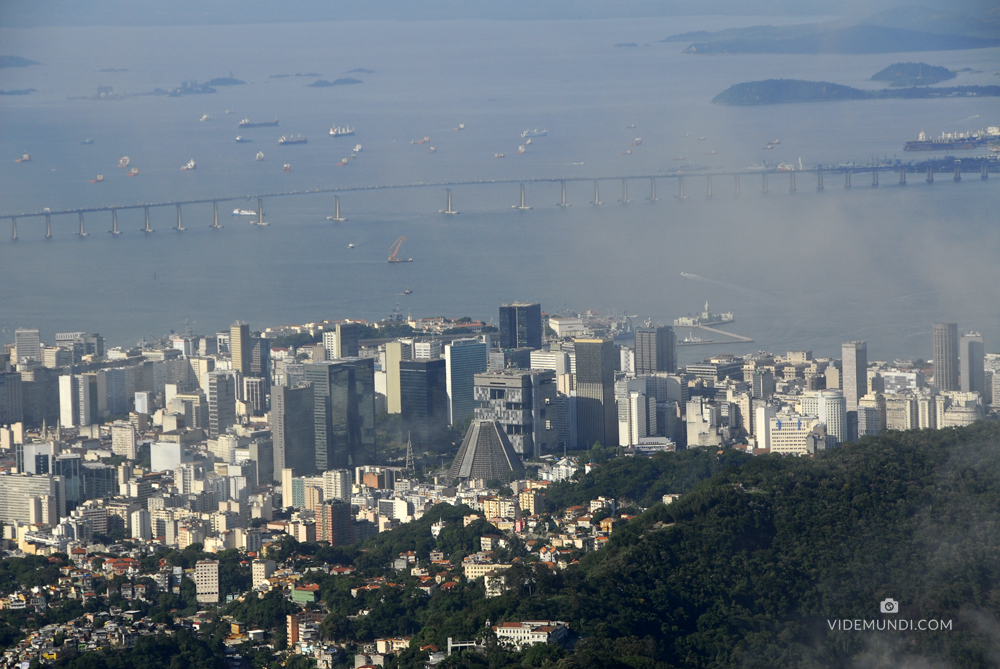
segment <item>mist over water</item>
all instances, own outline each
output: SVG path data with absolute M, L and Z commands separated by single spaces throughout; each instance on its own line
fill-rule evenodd
M 569 209 L 558 209 L 559 184 L 527 184 L 528 211 L 516 211 L 518 184 L 456 187 L 454 217 L 437 214 L 445 205 L 443 188 L 344 193 L 340 198 L 347 223 L 331 224 L 332 194 L 266 199 L 266 229 L 228 213 L 251 202 L 219 203 L 223 230 L 209 230 L 211 205 L 184 207 L 185 233 L 176 233 L 174 208 L 152 209 L 154 236 L 141 235 L 142 210 L 119 212 L 120 237 L 109 236 L 110 213 L 87 215 L 88 239 L 77 239 L 75 216 L 53 218 L 54 240 L 45 241 L 42 218 L 19 220 L 19 243 L 0 230 L 0 341 L 12 341 L 15 327 L 40 327 L 44 340 L 65 329 L 99 331 L 115 345 L 185 327 L 211 333 L 242 317 L 255 327 L 344 317 L 380 319 L 397 306 L 403 313 L 494 318 L 499 302 L 538 299 L 546 311 L 616 310 L 667 323 L 710 302 L 714 311 L 735 311 L 733 329 L 755 343 L 681 350 L 692 358 L 716 352 L 811 348 L 819 355 L 836 355 L 843 340 L 866 339 L 871 358 L 930 357 L 930 323 L 943 320 L 983 332 L 989 352 L 1000 342 L 997 183 L 967 173 L 960 184 L 943 174 L 932 187 L 912 173 L 905 189 L 889 171 L 876 190 L 859 174 L 849 192 L 838 175 L 826 175 L 826 191 L 816 193 L 814 175 L 798 175 L 794 195 L 785 176 L 769 176 L 769 196 L 760 195 L 760 175 L 746 173 L 737 199 L 730 178 L 716 178 L 708 201 L 704 176 L 685 178 L 686 200 L 676 200 L 676 180 L 658 180 L 659 203 L 648 203 L 649 181 L 628 182 L 629 205 L 620 205 L 622 174 L 668 174 L 684 163 L 715 169 L 740 169 L 762 159 L 811 165 L 902 154 L 905 139 L 1000 123 L 996 99 L 896 100 L 738 108 L 710 105 L 711 98 L 734 82 L 770 78 L 803 78 L 873 88 L 870 76 L 892 62 L 917 61 L 983 72 L 960 74 L 954 85 L 994 84 L 1000 50 L 852 56 L 684 56 L 682 44 L 657 41 L 683 31 L 755 24 L 761 20 L 711 17 L 633 21 L 457 22 L 367 22 L 178 28 L 57 28 L 0 31 L 5 52 L 38 60 L 43 66 L 0 70 L 0 89 L 38 88 L 36 95 L 0 99 L 0 214 L 298 189 L 488 179 L 601 177 L 601 207 L 587 206 L 594 193 L 590 181 L 568 183 Z M 110 84 L 116 92 L 137 93 L 230 74 L 248 84 L 219 88 L 215 95 L 68 101 Z M 408 264 L 386 265 L 387 249 L 402 234 Z M 349 76 L 365 81 L 360 85 L 309 89 L 305 83 Z M 280 128 L 236 129 L 241 118 L 280 119 Z M 310 137 L 305 146 L 277 146 L 277 137 L 297 132 Z M 517 155 L 526 127 L 550 131 Z M 331 125 L 352 125 L 358 134 L 335 141 L 326 135 Z M 134 179 L 115 166 L 123 154 L 141 171 Z M 335 166 L 357 142 L 365 149 L 345 167 Z M 274 74 L 311 73 L 321 77 L 268 78 Z M 191 157 L 199 163 L 194 173 L 178 170 Z M 24 151 L 33 154 L 31 163 L 13 163 Z M 254 143 L 235 144 L 237 133 Z

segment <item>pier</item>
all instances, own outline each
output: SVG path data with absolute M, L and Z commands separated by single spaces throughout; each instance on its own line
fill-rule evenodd
M 210 228 L 220 231 L 224 227 L 219 222 L 218 203 L 236 203 L 248 200 L 257 200 L 255 225 L 265 226 L 263 204 L 265 199 L 322 194 L 334 194 L 334 215 L 326 217 L 331 221 L 342 222 L 348 220 L 341 214 L 340 195 L 344 193 L 406 189 L 444 188 L 446 192 L 446 207 L 439 212 L 451 215 L 458 214 L 452 203 L 452 190 L 456 188 L 490 185 L 519 184 L 519 201 L 511 208 L 522 211 L 530 210 L 525 193 L 527 184 L 558 184 L 560 190 L 559 207 L 571 207 L 566 186 L 570 182 L 592 182 L 594 190 L 592 205 L 601 205 L 600 181 L 619 180 L 622 188 L 621 203 L 629 203 L 628 182 L 636 180 L 649 180 L 650 194 L 646 202 L 657 203 L 657 181 L 677 180 L 677 200 L 685 200 L 685 177 L 701 176 L 706 179 L 706 198 L 713 198 L 713 181 L 715 177 L 733 177 L 735 198 L 741 195 L 741 176 L 753 172 L 741 171 L 713 171 L 685 172 L 679 171 L 674 173 L 592 177 L 529 178 L 443 182 L 422 182 L 402 184 L 320 188 L 183 200 L 48 210 L 1 213 L 0 218 L 11 220 L 11 240 L 16 241 L 23 236 L 25 220 L 44 219 L 46 239 L 53 239 L 52 217 L 77 216 L 79 224 L 77 235 L 82 238 L 88 237 L 85 225 L 85 214 L 108 211 L 111 216 L 111 228 L 108 232 L 116 237 L 123 233 L 118 224 L 118 213 L 138 209 L 143 211 L 145 226 L 139 230 L 148 235 L 154 232 L 150 222 L 150 209 L 174 206 L 176 213 L 176 232 L 184 232 L 183 207 L 210 204 L 212 208 Z M 852 175 L 869 173 L 872 187 L 879 187 L 879 172 L 899 172 L 899 186 L 907 185 L 907 172 L 921 173 L 926 168 L 926 182 L 933 185 L 935 166 L 897 166 L 884 167 L 818 168 L 789 171 L 789 193 L 795 193 L 798 175 L 816 174 L 816 192 L 824 191 L 824 174 L 840 172 L 844 174 L 844 189 L 851 189 Z M 1000 171 L 1000 161 L 985 162 L 954 166 L 954 182 L 962 181 L 962 171 L 977 172 L 982 180 L 987 180 L 991 171 Z M 760 171 L 761 195 L 769 194 L 769 176 L 780 172 L 769 169 Z

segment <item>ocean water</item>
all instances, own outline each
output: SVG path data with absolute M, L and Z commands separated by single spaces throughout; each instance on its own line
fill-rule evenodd
M 892 62 L 917 61 L 972 71 L 945 85 L 994 84 L 1000 67 L 1000 49 L 858 56 L 692 56 L 679 53 L 686 44 L 658 42 L 671 33 L 759 23 L 751 18 L 688 17 L 637 21 L 552 21 L 356 22 L 205 27 L 0 29 L 4 52 L 39 60 L 41 66 L 0 70 L 0 89 L 36 88 L 35 95 L 0 98 L 0 214 L 304 189 L 473 180 L 600 177 L 603 206 L 593 207 L 591 182 L 568 183 L 569 209 L 558 208 L 559 184 L 527 184 L 528 211 L 516 211 L 518 184 L 467 186 L 453 189 L 458 216 L 443 216 L 444 188 L 355 191 L 340 195 L 345 223 L 331 223 L 332 194 L 266 199 L 266 229 L 228 212 L 253 202 L 220 203 L 221 230 L 210 230 L 211 205 L 187 205 L 181 234 L 173 207 L 152 209 L 153 235 L 141 235 L 142 210 L 119 213 L 120 237 L 109 236 L 110 214 L 87 214 L 88 238 L 78 239 L 76 216 L 53 218 L 54 239 L 46 241 L 42 218 L 19 219 L 19 242 L 0 232 L 0 341 L 11 341 L 16 327 L 39 327 L 45 340 L 58 331 L 100 331 L 113 346 L 185 328 L 212 333 L 240 317 L 255 327 L 346 317 L 380 319 L 395 309 L 418 316 L 495 318 L 499 302 L 537 299 L 547 312 L 616 311 L 664 322 L 702 307 L 736 312 L 732 330 L 756 340 L 749 344 L 686 348 L 682 355 L 810 348 L 820 355 L 836 355 L 843 340 L 866 339 L 871 358 L 931 357 L 930 323 L 950 320 L 985 334 L 987 350 L 1000 351 L 998 181 L 966 174 L 960 184 L 941 174 L 932 187 L 912 175 L 905 189 L 887 172 L 876 190 L 857 174 L 850 191 L 832 174 L 819 194 L 812 176 L 800 175 L 792 195 L 785 177 L 770 177 L 768 196 L 760 195 L 760 175 L 745 175 L 736 199 L 731 180 L 716 178 L 708 200 L 704 177 L 686 178 L 686 200 L 677 200 L 674 180 L 658 181 L 659 202 L 649 203 L 648 181 L 631 180 L 625 206 L 618 175 L 671 173 L 681 165 L 738 170 L 763 159 L 809 165 L 903 155 L 902 144 L 923 129 L 931 134 L 1000 124 L 997 99 L 893 100 L 735 108 L 712 105 L 710 99 L 735 82 L 769 78 L 803 78 L 873 88 L 870 76 Z M 205 95 L 87 100 L 103 84 L 128 95 L 231 74 L 248 83 Z M 271 77 L 312 71 L 329 80 L 352 75 L 363 85 L 307 88 L 316 77 Z M 401 235 L 408 264 L 387 265 L 388 247 Z M 243 115 L 257 121 L 278 117 L 281 127 L 236 130 Z M 517 156 L 521 131 L 529 127 L 549 130 Z M 355 137 L 330 139 L 330 125 L 355 126 Z M 307 145 L 278 146 L 279 135 L 308 135 Z M 123 154 L 141 171 L 132 179 L 115 165 Z M 358 142 L 364 150 L 344 168 L 336 165 Z M 178 169 L 193 157 L 197 171 Z M 28 151 L 31 163 L 13 163 Z M 235 144 L 237 133 L 254 142 Z

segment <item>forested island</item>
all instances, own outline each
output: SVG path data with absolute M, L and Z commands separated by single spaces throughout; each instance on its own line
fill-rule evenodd
M 885 68 L 871 77 L 872 81 L 888 81 L 890 86 L 899 87 L 931 85 L 954 78 L 958 75 L 945 67 L 929 65 L 925 63 L 896 63 Z
M 0 69 L 11 67 L 26 67 L 41 64 L 37 62 L 26 58 L 16 56 L 4 55 L 0 55 Z
M 361 84 L 363 81 L 353 78 L 347 77 L 349 78 L 340 78 L 330 81 L 321 79 L 307 85 L 309 87 L 327 87 L 343 85 Z
M 205 85 L 208 86 L 222 86 L 241 85 L 247 82 L 231 77 L 220 77 L 209 80 Z
M 713 98 L 712 103 L 734 106 L 745 106 L 803 102 L 820 102 L 895 98 L 914 99 L 953 97 L 1000 97 L 1000 86 L 914 87 L 868 91 L 829 82 L 819 82 L 789 79 L 770 79 L 766 80 L 735 84 Z

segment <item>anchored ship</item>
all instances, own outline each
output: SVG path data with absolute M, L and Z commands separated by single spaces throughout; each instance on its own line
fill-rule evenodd
M 521 138 L 538 137 L 547 136 L 547 130 L 533 129 L 535 130 L 526 130 L 521 133 Z
M 335 126 L 330 129 L 329 133 L 331 137 L 335 137 L 350 136 L 355 134 L 355 129 L 348 126 L 343 127 Z
M 248 143 L 252 142 L 252 140 L 245 138 L 238 134 L 235 141 L 238 143 Z
M 283 136 L 278 140 L 279 145 L 294 144 L 303 144 L 307 143 L 308 139 L 307 137 L 302 137 L 301 135 L 291 136 Z
M 243 118 L 238 124 L 239 128 L 271 127 L 276 127 L 280 124 L 277 118 L 272 121 L 260 122 L 252 122 L 247 118 Z
M 130 160 L 128 156 L 122 156 L 124 157 L 120 158 L 118 164 L 119 168 L 125 168 L 129 166 L 130 162 Z
M 180 168 L 182 171 L 193 170 L 197 167 L 194 159 L 190 159 L 187 164 L 186 164 Z
M 257 161 L 261 161 L 264 159 L 264 155 L 263 151 L 258 151 L 255 160 Z
M 251 209 L 245 209 L 235 208 L 232 213 L 233 216 L 258 216 L 258 211 Z
M 23 154 L 21 158 L 15 159 L 16 164 L 17 163 L 30 162 L 31 159 L 30 154 L 26 153 L 24 154 Z
M 928 139 L 926 133 L 921 129 L 917 140 L 907 141 L 904 146 L 905 151 L 937 150 L 972 149 L 987 143 L 988 132 L 981 131 L 960 133 L 943 133 L 938 139 Z

